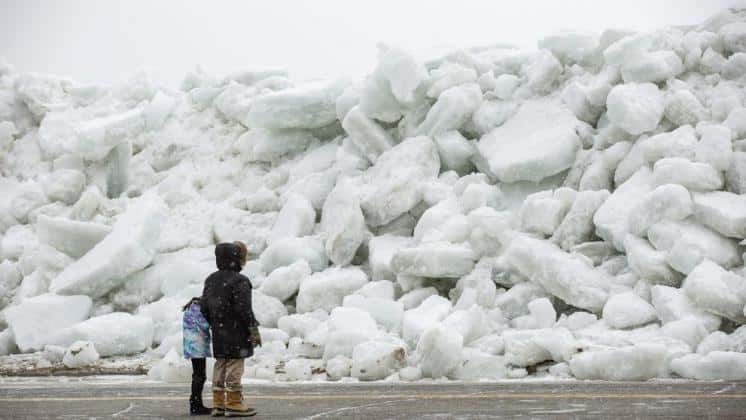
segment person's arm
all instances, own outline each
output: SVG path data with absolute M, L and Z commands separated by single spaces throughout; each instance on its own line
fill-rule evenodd
M 205 319 L 210 326 L 212 324 L 208 306 L 207 303 L 207 297 L 208 285 L 206 281 L 203 289 L 203 293 L 200 300 L 200 310 Z
M 244 276 L 240 276 L 241 278 L 237 284 L 236 303 L 236 308 L 242 321 L 246 326 L 248 328 L 258 327 L 258 322 L 257 322 L 253 312 L 252 301 L 252 287 L 250 281 Z

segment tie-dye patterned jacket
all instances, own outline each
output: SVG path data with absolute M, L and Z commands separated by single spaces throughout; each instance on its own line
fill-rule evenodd
M 192 302 L 184 312 L 182 325 L 183 329 L 182 333 L 183 337 L 183 354 L 186 359 L 201 358 L 211 357 L 210 344 L 211 340 L 209 324 L 201 313 L 200 306 L 198 302 Z

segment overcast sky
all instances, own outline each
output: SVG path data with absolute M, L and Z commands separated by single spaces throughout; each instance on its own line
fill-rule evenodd
M 671 25 L 694 24 L 727 7 L 746 6 L 746 0 L 543 0 L 498 1 L 494 0 L 384 0 L 366 1 L 344 0 L 248 0 L 244 1 L 140 0 L 49 0 L 0 0 L 0 55 L 20 70 L 56 74 L 87 82 L 108 83 L 123 81 L 140 69 L 147 69 L 160 81 L 176 87 L 186 72 L 200 65 L 208 72 L 222 74 L 236 69 L 256 67 L 285 67 L 298 79 L 343 76 L 359 77 L 370 71 L 376 62 L 376 43 L 385 42 L 416 52 L 430 51 L 447 47 L 464 47 L 504 42 L 532 48 L 543 35 L 565 29 L 599 32 L 609 27 L 645 30 Z

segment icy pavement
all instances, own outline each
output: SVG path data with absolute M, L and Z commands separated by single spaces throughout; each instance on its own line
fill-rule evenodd
M 563 380 L 559 381 L 503 381 L 491 383 L 444 383 L 428 382 L 408 384 L 361 383 L 355 384 L 258 384 L 244 385 L 248 402 L 259 410 L 256 419 L 325 419 L 348 418 L 381 419 L 414 419 L 559 418 L 682 418 L 742 418 L 746 404 L 746 382 L 702 382 L 659 380 L 637 383 Z M 0 378 L 0 413 L 7 417 L 44 419 L 61 418 L 179 418 L 185 414 L 188 387 L 153 383 L 140 377 L 120 376 L 116 377 L 32 379 Z

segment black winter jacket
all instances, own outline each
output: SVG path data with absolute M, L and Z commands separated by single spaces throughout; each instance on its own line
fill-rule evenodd
M 249 279 L 240 273 L 240 251 L 237 245 L 227 243 L 221 243 L 216 246 L 215 251 L 217 266 L 219 270 L 213 273 L 206 279 L 201 300 L 201 311 L 212 329 L 213 349 L 214 358 L 234 359 L 251 357 L 253 353 L 253 347 L 250 340 L 250 328 L 258 325 L 254 316 L 252 308 L 252 286 Z

